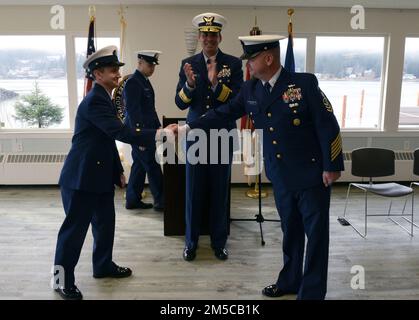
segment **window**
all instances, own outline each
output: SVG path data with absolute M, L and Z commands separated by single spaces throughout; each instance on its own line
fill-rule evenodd
M 78 102 L 80 103 L 83 98 L 84 88 L 85 71 L 83 68 L 83 64 L 86 59 L 87 43 L 87 37 L 76 37 L 75 40 L 76 62 L 77 72 L 77 84 Z M 118 50 L 120 45 L 120 41 L 119 37 L 102 37 L 96 38 L 95 45 L 96 51 L 102 48 L 110 45 L 114 45 L 118 47 Z
M 316 49 L 315 72 L 319 80 L 319 85 L 330 101 L 341 128 L 352 128 L 379 129 L 381 112 L 382 82 L 382 69 L 384 49 L 384 37 L 351 37 L 321 36 L 316 38 Z
M 401 97 L 400 109 L 399 126 L 400 128 L 419 127 L 419 38 L 406 38 L 405 47 L 405 52 L 403 73 Z
M 8 36 L 0 36 L 0 128 L 11 129 L 43 128 L 48 129 L 68 129 L 70 125 L 69 119 L 68 96 L 65 45 L 65 36 Z
M 294 38 L 293 40 L 294 44 L 293 47 L 294 53 L 295 67 L 295 71 L 298 72 L 305 72 L 306 70 L 306 57 L 307 39 L 305 38 Z M 289 38 L 285 39 L 280 42 L 281 59 L 281 63 L 284 67 L 285 63 L 286 52 L 288 44 L 288 39 Z

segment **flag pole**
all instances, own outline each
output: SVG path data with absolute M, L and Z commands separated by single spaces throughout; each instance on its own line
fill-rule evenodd
M 89 10 L 90 23 L 91 22 L 93 22 L 95 25 L 96 19 L 96 7 L 94 5 L 90 5 L 88 10 Z M 97 41 L 96 32 L 96 28 L 94 28 L 93 36 L 94 40 L 94 45 L 96 49 L 97 47 Z
M 96 16 L 96 10 L 95 6 L 89 6 L 88 12 L 89 14 L 89 25 L 87 42 L 86 57 L 87 58 L 96 51 L 96 47 L 97 47 L 95 43 L 96 38 L 95 34 L 96 32 L 95 23 L 96 19 L 95 14 Z M 91 75 L 86 71 L 85 79 L 84 80 L 84 84 L 83 97 L 85 97 L 91 89 L 93 85 L 93 80 Z
M 292 18 L 293 13 L 294 15 L 295 10 L 293 8 L 289 8 L 287 12 L 288 16 L 289 16 L 288 33 L 292 35 L 293 31 Z
M 125 41 L 126 29 L 127 23 L 124 15 L 124 11 L 125 11 L 123 6 L 121 3 L 118 13 L 120 17 L 120 58 L 123 62 L 124 61 L 125 47 Z M 121 67 L 121 74 L 123 74 L 123 67 Z M 120 81 L 123 81 L 123 77 L 122 77 Z
M 260 174 L 257 174 L 255 180 L 255 186 L 247 191 L 246 192 L 246 196 L 250 198 L 255 199 L 259 198 L 259 193 L 263 199 L 264 198 L 268 196 L 267 192 L 259 192 L 260 176 Z M 250 129 L 253 131 L 254 128 L 252 123 L 249 117 L 248 116 L 244 116 L 242 122 L 242 129 Z M 257 17 L 255 14 L 255 21 L 254 26 L 250 31 L 249 33 L 251 36 L 260 35 L 262 34 L 262 32 L 258 26 L 257 23 Z M 246 65 L 246 80 L 250 80 L 250 73 L 248 68 Z M 248 185 L 251 186 L 251 175 L 247 175 Z M 259 158 L 255 160 L 259 162 Z M 258 156 L 255 151 L 255 156 Z M 258 162 L 257 165 L 261 165 Z M 256 148 L 255 146 L 255 150 L 256 152 Z
M 293 48 L 294 44 L 293 29 L 292 17 L 295 12 L 296 11 L 292 8 L 288 8 L 287 13 L 289 18 L 288 27 L 288 43 L 287 47 L 285 60 L 284 67 L 288 72 L 295 72 L 295 62 Z

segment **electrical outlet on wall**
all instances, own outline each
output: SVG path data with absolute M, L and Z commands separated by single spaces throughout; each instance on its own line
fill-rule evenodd
M 23 152 L 23 145 L 22 140 L 16 139 L 13 141 L 12 148 L 13 152 Z
M 17 152 L 23 152 L 23 144 L 21 140 L 19 140 L 16 146 L 17 146 Z

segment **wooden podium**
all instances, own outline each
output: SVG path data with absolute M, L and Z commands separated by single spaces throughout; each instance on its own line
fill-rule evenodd
M 185 184 L 186 167 L 184 163 L 179 163 L 179 160 L 176 154 L 176 164 L 170 164 L 166 163 L 163 165 L 164 183 L 164 194 L 165 198 L 164 215 L 164 236 L 177 236 L 185 234 L 185 194 L 186 182 Z M 209 217 L 208 206 L 204 206 L 204 211 L 202 216 L 201 229 L 201 235 L 209 235 Z M 169 118 L 163 117 L 163 127 L 173 123 L 177 123 L 181 121 L 185 122 L 185 118 Z M 228 222 L 230 217 L 230 188 L 229 188 L 227 213 L 228 215 Z

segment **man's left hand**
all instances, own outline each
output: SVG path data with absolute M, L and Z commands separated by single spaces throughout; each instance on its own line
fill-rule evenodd
M 342 172 L 338 171 L 333 172 L 325 171 L 323 173 L 323 182 L 325 186 L 326 187 L 331 186 L 333 183 L 334 182 L 340 178 Z

